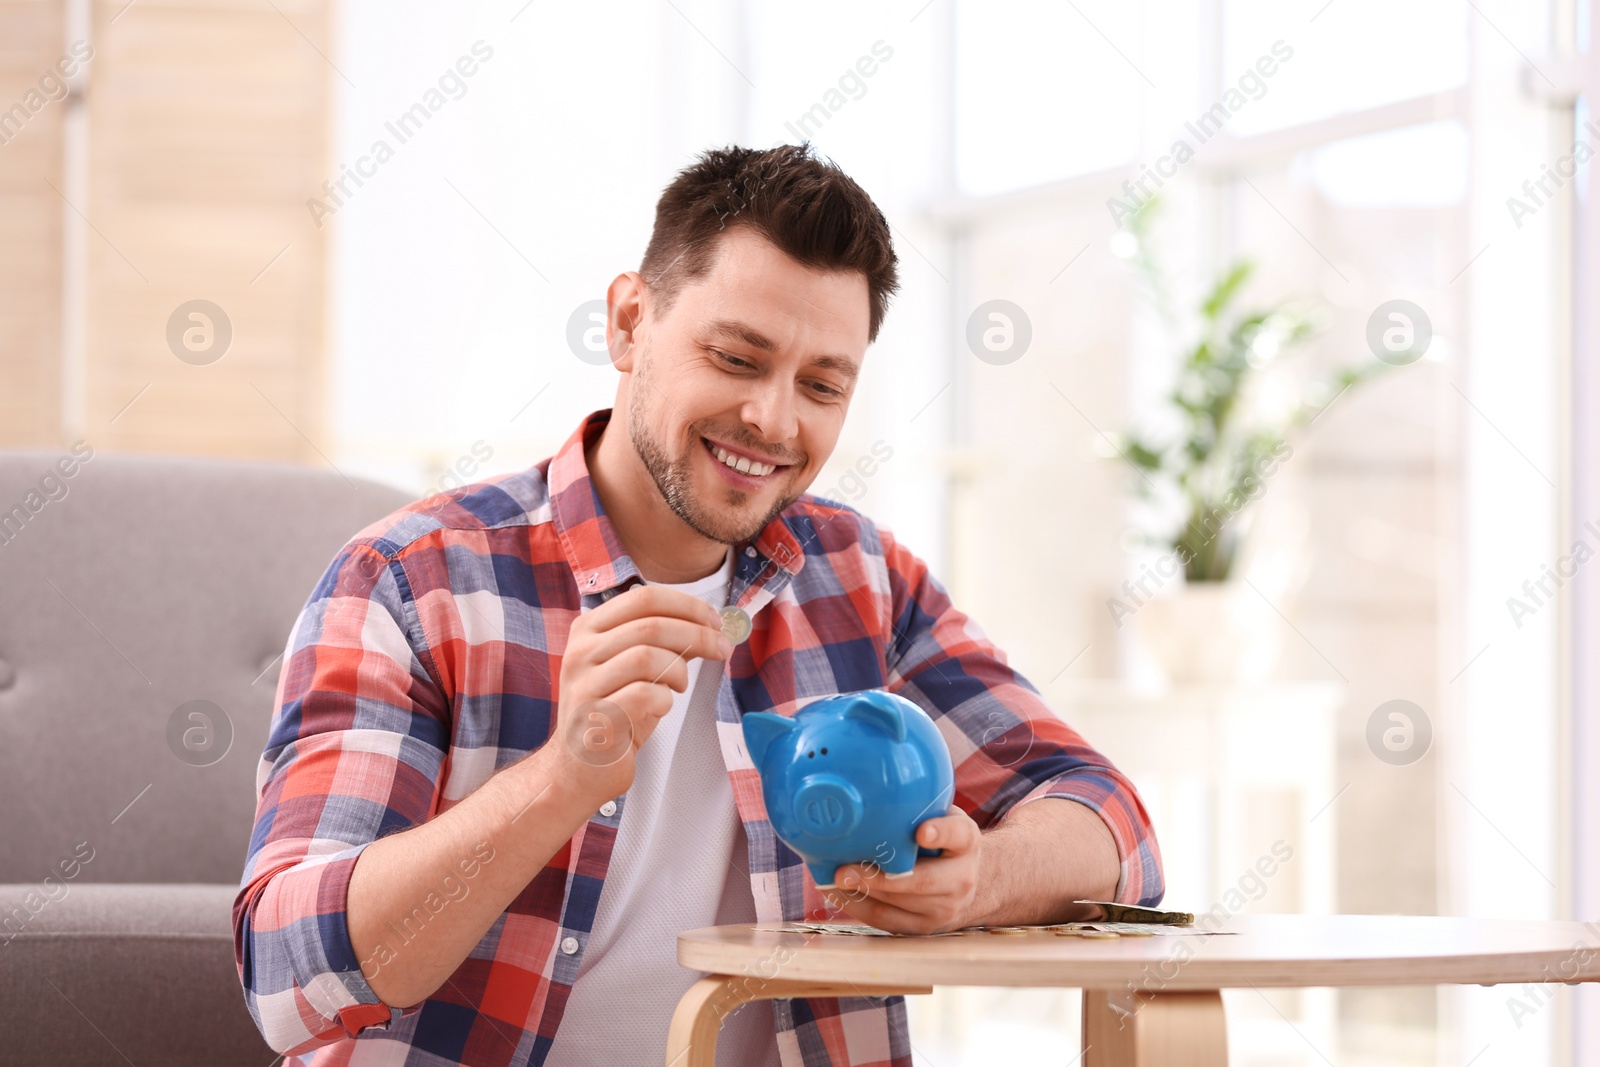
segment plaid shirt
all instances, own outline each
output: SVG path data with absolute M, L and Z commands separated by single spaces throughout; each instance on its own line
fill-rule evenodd
M 543 1065 L 582 960 L 627 797 L 619 797 L 612 815 L 596 813 L 517 897 L 444 985 L 422 1004 L 403 1010 L 381 1003 L 363 976 L 346 925 L 346 888 L 359 855 L 374 839 L 427 821 L 548 740 L 559 704 L 555 687 L 569 626 L 580 613 L 641 578 L 603 513 L 582 448 L 610 418 L 603 410 L 588 417 L 557 455 L 531 468 L 419 501 L 360 532 L 341 550 L 312 592 L 289 638 L 269 737 L 259 770 L 257 818 L 233 911 L 236 957 L 249 1009 L 270 1045 L 317 1065 L 389 1063 L 405 1048 L 408 1064 Z M 1076 800 L 1101 814 L 1121 856 L 1118 901 L 1157 904 L 1164 890 L 1156 839 L 1133 785 L 1051 710 L 907 549 L 851 508 L 804 495 L 738 552 L 731 595 L 754 619 L 754 631 L 729 660 L 717 700 L 717 727 L 739 815 L 748 836 L 752 895 L 760 922 L 836 917 L 799 859 L 773 832 L 738 724 L 748 710 L 789 714 L 820 696 L 881 687 L 899 693 L 928 711 L 948 744 L 955 768 L 955 802 L 985 829 L 1018 805 L 1051 796 Z M 791 998 L 772 1002 L 784 1067 L 911 1067 L 904 997 Z

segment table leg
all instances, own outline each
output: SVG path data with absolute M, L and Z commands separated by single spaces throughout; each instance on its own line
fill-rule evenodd
M 1165 992 L 1141 999 L 1132 992 L 1112 990 L 1085 990 L 1083 1005 L 1083 1067 L 1228 1067 L 1225 1017 L 1220 991 Z
M 755 1000 L 800 997 L 843 997 L 913 995 L 932 994 L 932 986 L 867 986 L 851 982 L 821 982 L 768 979 L 752 976 L 709 975 L 693 984 L 681 999 L 670 1024 L 666 1053 L 666 1067 L 715 1067 L 717 1034 L 724 1019 L 741 1005 Z

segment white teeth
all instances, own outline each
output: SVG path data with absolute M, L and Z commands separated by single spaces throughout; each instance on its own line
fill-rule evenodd
M 735 456 L 713 443 L 711 447 L 716 458 L 727 466 L 738 471 L 755 476 L 765 476 L 771 473 L 776 469 L 775 465 L 764 464 L 741 456 Z

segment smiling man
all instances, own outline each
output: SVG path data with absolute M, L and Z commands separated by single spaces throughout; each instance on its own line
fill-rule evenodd
M 1080 918 L 1076 898 L 1157 904 L 1163 888 L 1156 840 L 1133 786 L 1048 707 L 906 547 L 860 513 L 805 493 L 835 448 L 863 362 L 898 283 L 886 220 L 857 183 L 804 147 L 708 151 L 665 189 L 641 269 L 618 275 L 608 290 L 607 340 L 618 379 L 614 408 L 588 415 L 557 455 L 529 469 L 421 500 L 354 536 L 316 586 L 290 637 L 259 781 L 258 817 L 233 915 L 245 999 L 270 1045 L 302 1064 L 641 1065 L 663 1062 L 670 1013 L 697 975 L 675 963 L 678 931 L 726 923 L 846 917 L 901 933 Z M 813 698 L 882 687 L 916 701 L 936 722 L 955 762 L 955 806 L 918 827 L 918 843 L 943 850 L 893 881 L 874 869 L 842 868 L 837 888 L 818 890 L 798 856 L 774 836 L 738 724 L 752 710 L 790 715 Z M 718 1062 L 748 1067 L 911 1067 L 903 997 L 757 1000 L 724 1020 Z M 718 608 L 738 606 L 754 623 L 747 641 L 729 644 Z

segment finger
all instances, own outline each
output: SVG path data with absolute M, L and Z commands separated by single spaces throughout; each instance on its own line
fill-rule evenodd
M 663 685 L 640 681 L 631 683 L 612 695 L 609 699 L 630 716 L 636 722 L 663 717 L 670 712 L 675 701 L 673 692 Z
M 724 660 L 731 654 L 732 646 L 721 632 L 720 623 L 715 627 L 671 616 L 652 615 L 631 619 L 599 633 L 585 654 L 590 663 L 600 663 L 610 659 L 630 647 L 644 645 L 668 649 L 677 654 L 687 649 L 686 658 L 705 658 Z
M 648 739 L 660 719 L 670 712 L 674 704 L 672 691 L 661 685 L 635 681 L 613 695 L 610 699 L 627 717 L 633 745 L 636 750 Z
M 887 875 L 873 862 L 862 864 L 850 864 L 839 866 L 836 875 L 836 884 L 841 886 L 858 887 L 867 892 L 874 892 L 883 884 L 889 881 Z M 914 873 L 896 881 L 904 882 L 916 877 Z
M 965 874 L 964 865 L 969 861 L 952 856 L 918 859 L 909 874 L 891 878 L 880 870 L 862 869 L 855 865 L 848 865 L 840 869 L 837 884 L 848 889 L 857 886 L 856 895 L 864 893 L 876 899 L 908 906 L 907 902 L 923 898 L 959 895 Z
M 688 677 L 687 658 L 683 653 L 648 645 L 636 645 L 599 664 L 590 667 L 583 681 L 585 690 L 603 696 L 615 693 L 631 683 L 640 682 L 665 685 L 681 693 L 687 689 Z
M 836 868 L 833 892 L 837 895 L 843 895 L 850 899 L 860 899 L 870 894 L 871 890 L 870 881 L 856 865 L 847 865 Z
M 969 851 L 977 846 L 982 832 L 975 823 L 964 811 L 956 814 L 931 818 L 919 824 L 916 833 L 916 841 L 921 846 L 940 849 L 959 854 Z
M 833 905 L 859 921 L 875 927 L 893 932 L 917 934 L 935 932 L 941 925 L 937 915 L 919 913 L 869 897 L 856 900 L 846 899 Z
M 649 736 L 660 717 L 669 712 L 674 704 L 672 691 L 663 686 L 635 682 L 604 700 L 589 701 L 572 709 L 562 704 L 558 713 L 562 718 L 565 742 L 573 754 L 591 766 L 609 766 L 622 759 L 630 748 L 636 751 Z
M 597 633 L 614 628 L 630 620 L 651 616 L 673 617 L 715 628 L 720 630 L 721 622 L 719 613 L 703 600 L 685 592 L 654 585 L 639 585 L 617 596 L 582 616 L 592 631 Z

